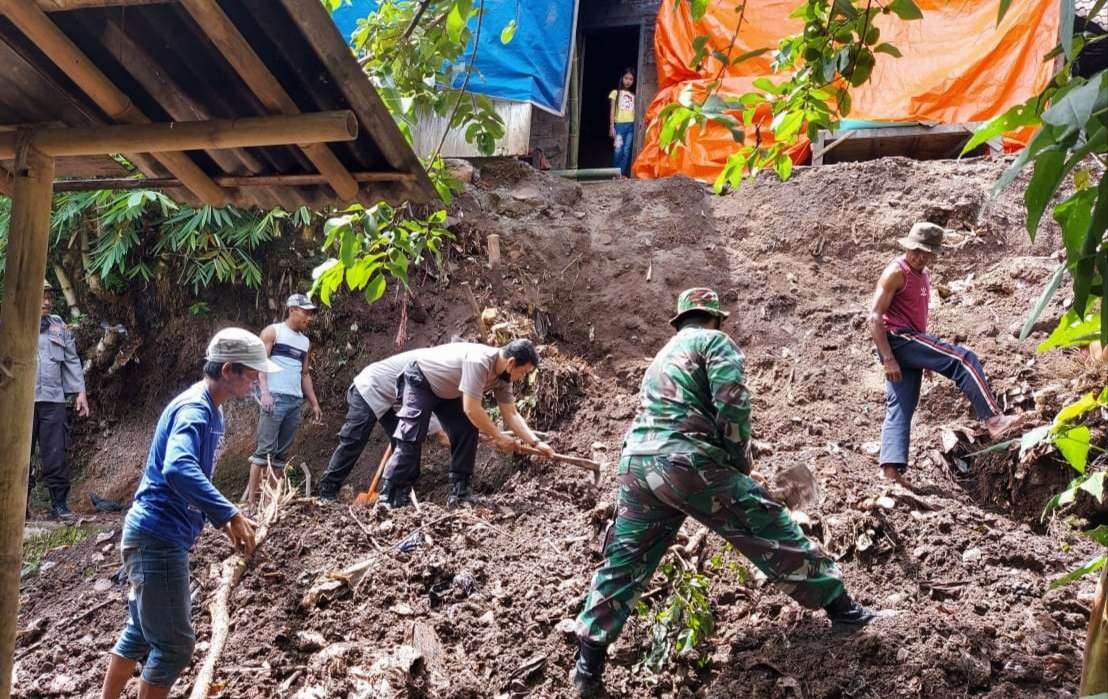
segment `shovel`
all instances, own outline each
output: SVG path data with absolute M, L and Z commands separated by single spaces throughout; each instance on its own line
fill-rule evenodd
M 357 495 L 354 501 L 355 505 L 371 506 L 378 500 L 378 485 L 384 469 L 388 461 L 392 454 L 393 446 L 390 440 L 385 450 L 368 490 Z
M 601 467 L 600 463 L 589 459 L 559 454 L 555 454 L 551 457 L 547 457 L 543 452 L 536 448 L 520 444 L 516 448 L 516 452 L 543 458 L 549 458 L 554 461 L 562 463 L 566 463 L 592 472 L 593 476 L 594 484 L 599 484 L 601 472 Z

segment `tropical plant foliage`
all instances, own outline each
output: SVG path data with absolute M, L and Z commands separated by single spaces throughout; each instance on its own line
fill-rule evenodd
M 833 130 L 851 110 L 850 89 L 868 81 L 880 53 L 896 59 L 901 55 L 894 45 L 880 41 L 880 30 L 872 24 L 878 13 L 894 14 L 906 21 L 923 17 L 914 0 L 893 0 L 881 4 L 872 0 L 806 0 L 790 16 L 805 21 L 804 32 L 784 38 L 776 47 L 765 47 L 733 56 L 732 50 L 709 52 L 707 35 L 695 36 L 693 69 L 701 69 L 709 55 L 721 64 L 717 74 L 700 93 L 690 87 L 682 91 L 677 101 L 664 107 L 658 116 L 660 145 L 665 153 L 684 146 L 690 129 L 713 122 L 729 128 L 738 146 L 715 181 L 717 192 L 726 186 L 738 187 L 746 177 L 755 177 L 763 170 L 773 170 L 784 180 L 790 176 L 793 164 L 786 151 L 803 133 L 814 139 L 819 130 Z M 783 77 L 778 82 L 765 77 L 753 81 L 754 90 L 741 94 L 728 94 L 722 88 L 727 68 L 772 51 L 772 68 Z M 695 21 L 704 17 L 710 0 L 676 0 L 674 11 L 687 11 Z M 747 1 L 736 3 L 737 22 L 731 45 L 742 29 Z M 770 116 L 769 137 L 764 138 L 758 122 L 766 113 Z M 753 142 L 747 141 L 750 130 L 755 134 Z
M 256 255 L 265 244 L 281 235 L 287 228 L 308 226 L 314 214 L 303 208 L 291 213 L 280 209 L 264 212 L 249 211 L 232 207 L 217 209 L 206 206 L 196 208 L 178 204 L 159 192 L 152 190 L 100 191 L 61 193 L 55 196 L 51 225 L 51 252 L 56 261 L 69 250 L 79 251 L 83 274 L 105 289 L 122 289 L 132 280 L 150 280 L 159 275 L 170 275 L 173 283 L 198 290 L 213 283 L 241 284 L 254 289 L 261 284 L 262 271 Z M 0 273 L 6 256 L 7 233 L 10 216 L 10 200 L 0 197 Z

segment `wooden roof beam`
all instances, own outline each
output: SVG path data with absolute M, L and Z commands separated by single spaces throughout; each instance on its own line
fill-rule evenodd
M 132 150 L 156 153 L 246 147 L 252 147 L 353 140 L 357 138 L 358 121 L 349 109 L 308 114 L 190 122 L 157 123 L 80 128 L 69 127 L 59 128 L 25 129 L 0 132 L 0 159 L 15 158 L 20 146 L 29 146 L 49 157 L 85 156 Z
M 162 4 L 177 1 L 175 0 L 37 0 L 38 6 L 46 12 L 55 12 L 81 9 Z
M 0 11 L 96 103 L 113 121 L 131 124 L 147 124 L 151 121 L 119 90 L 49 18 L 37 4 L 23 0 L 0 0 Z M 217 207 L 226 205 L 229 201 L 228 192 L 221 188 L 184 153 L 173 152 L 159 154 L 156 159 L 203 202 Z
M 55 182 L 55 191 L 84 191 L 110 189 L 117 190 L 174 188 L 181 186 L 179 181 L 173 178 L 130 178 L 86 178 L 59 180 Z M 222 186 L 239 188 L 256 187 L 318 186 L 327 184 L 325 178 L 318 174 L 300 174 L 294 175 L 216 176 L 215 181 Z M 397 171 L 379 171 L 377 172 L 351 172 L 352 177 L 358 182 L 407 182 L 415 179 L 415 174 Z
M 260 101 L 275 114 L 295 115 L 300 113 L 298 106 L 216 2 L 212 0 L 179 0 L 181 5 L 185 8 Z M 303 152 L 341 198 L 347 201 L 355 201 L 359 188 L 358 184 L 334 154 L 325 144 L 301 145 Z

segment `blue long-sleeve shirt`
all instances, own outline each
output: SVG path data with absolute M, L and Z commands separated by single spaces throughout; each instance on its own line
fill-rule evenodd
M 176 543 L 187 549 L 191 548 L 202 531 L 205 518 L 218 527 L 232 519 L 238 511 L 211 482 L 213 469 L 223 445 L 224 425 L 222 410 L 214 404 L 204 382 L 199 382 L 176 397 L 163 411 L 156 428 L 143 477 L 125 521 L 125 527 Z

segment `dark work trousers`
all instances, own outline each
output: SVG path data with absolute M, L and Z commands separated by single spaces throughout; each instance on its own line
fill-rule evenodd
M 353 384 L 347 391 L 348 408 L 344 424 L 339 433 L 339 444 L 332 455 L 320 482 L 320 493 L 334 495 L 343 484 L 364 450 L 375 425 L 379 422 L 387 435 L 391 435 L 397 427 L 396 413 L 391 409 L 378 418 Z
M 59 489 L 68 488 L 70 484 L 70 472 L 65 456 L 69 441 L 69 429 L 66 403 L 36 402 L 34 408 L 31 452 L 33 456 L 37 444 L 41 462 L 41 481 L 48 489 Z M 28 482 L 29 491 L 34 485 L 33 475 Z
M 398 382 L 398 394 L 401 399 L 401 406 L 397 414 L 398 425 L 394 433 L 394 452 L 385 469 L 384 477 L 404 486 L 415 482 L 420 473 L 422 445 L 426 437 L 432 413 L 437 416 L 451 443 L 450 481 L 469 478 L 473 472 L 479 432 L 464 414 L 461 398 L 443 399 L 432 392 L 429 382 L 414 361 L 402 373 Z

